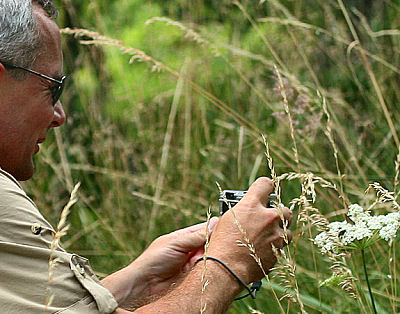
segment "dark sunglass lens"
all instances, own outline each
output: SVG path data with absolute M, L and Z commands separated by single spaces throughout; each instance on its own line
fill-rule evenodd
M 64 87 L 64 82 L 65 78 L 64 76 L 61 80 L 61 84 L 56 87 L 53 91 L 52 93 L 53 103 L 55 105 L 59 99 L 63 91 Z

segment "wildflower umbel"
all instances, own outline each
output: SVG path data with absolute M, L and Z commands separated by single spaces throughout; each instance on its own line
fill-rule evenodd
M 315 237 L 314 243 L 321 248 L 322 253 L 334 252 L 336 253 L 342 249 L 363 249 L 382 239 L 389 242 L 395 238 L 400 225 L 400 212 L 388 213 L 390 214 L 375 216 L 372 217 L 369 210 L 364 210 L 359 204 L 351 204 L 349 208 L 348 216 L 353 223 L 345 222 L 347 221 L 337 222 L 333 222 L 328 225 L 326 231 L 322 232 Z

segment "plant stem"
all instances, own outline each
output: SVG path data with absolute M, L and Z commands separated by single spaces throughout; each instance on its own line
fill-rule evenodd
M 377 314 L 377 310 L 376 309 L 374 300 L 371 288 L 369 281 L 368 276 L 366 265 L 364 249 L 361 249 L 363 265 L 365 274 L 366 280 L 367 283 L 370 296 L 373 309 L 375 314 Z

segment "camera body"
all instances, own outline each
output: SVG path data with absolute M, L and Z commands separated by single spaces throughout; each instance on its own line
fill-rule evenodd
M 247 192 L 248 191 L 234 190 L 225 190 L 220 193 L 219 198 L 219 204 L 220 214 L 221 216 L 227 211 L 231 208 L 235 206 L 244 196 Z M 277 195 L 272 193 L 268 198 L 266 206 L 268 207 L 272 207 L 272 205 L 277 203 Z

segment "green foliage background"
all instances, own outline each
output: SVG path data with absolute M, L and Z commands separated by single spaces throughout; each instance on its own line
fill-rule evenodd
M 65 248 L 90 258 L 93 268 L 102 276 L 122 267 L 138 256 L 156 236 L 204 220 L 209 205 L 217 215 L 218 201 L 217 181 L 226 189 L 247 189 L 257 176 L 269 175 L 261 133 L 266 136 L 277 173 L 310 172 L 343 187 L 342 196 L 349 201 L 366 206 L 372 202 L 374 195 L 364 193 L 370 182 L 378 181 L 390 191 L 397 191 L 394 181 L 399 129 L 399 1 L 346 1 L 342 9 L 339 1 L 273 0 L 266 1 L 192 0 L 147 1 L 133 0 L 58 0 L 61 15 L 58 20 L 59 27 L 82 28 L 122 41 L 124 46 L 139 49 L 181 75 L 180 78 L 164 69 L 154 71 L 152 62 L 129 61 L 131 57 L 117 48 L 99 45 L 83 45 L 71 35 L 64 35 L 65 72 L 71 75 L 63 99 L 68 119 L 66 125 L 54 134 L 36 160 L 37 175 L 25 186 L 48 219 L 55 224 L 74 184 L 81 181 L 80 200 L 70 215 L 71 228 L 64 241 Z M 296 234 L 291 249 L 297 263 L 296 276 L 306 310 L 311 313 L 327 312 L 344 313 L 370 312 L 363 275 L 357 273 L 364 308 L 338 287 L 318 287 L 318 281 L 330 277 L 329 264 L 308 239 L 317 232 L 310 222 L 295 221 L 293 229 Z M 381 313 L 398 311 L 397 282 L 387 281 L 389 246 L 381 242 L 369 252 L 373 286 Z M 273 289 L 265 283 L 258 299 L 235 302 L 229 313 L 250 313 L 248 306 L 265 313 L 279 312 L 278 302 L 272 294 Z M 332 220 L 342 219 L 346 209 L 337 192 L 318 187 L 315 207 Z M 282 183 L 282 200 L 287 205 L 302 192 L 300 180 Z M 293 125 L 292 133 L 274 65 L 283 78 Z M 333 147 L 327 136 L 328 125 L 338 148 L 339 174 L 337 170 Z M 300 309 L 296 303 L 284 300 L 282 304 L 287 312 L 296 313 Z M 279 278 L 270 281 L 279 297 L 285 295 Z M 331 118 L 329 123 L 321 107 L 325 98 Z M 155 20 L 145 23 L 155 17 L 166 17 L 181 24 Z M 294 136 L 299 157 L 297 164 L 291 132 Z M 355 266 L 360 260 L 355 253 L 349 260 Z M 221 101 L 229 109 L 221 110 Z

